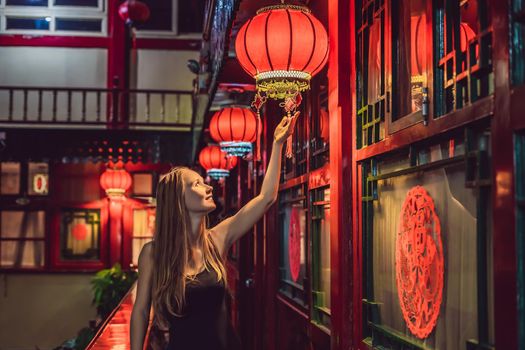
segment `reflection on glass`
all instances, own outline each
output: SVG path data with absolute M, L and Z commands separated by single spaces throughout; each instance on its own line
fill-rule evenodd
M 393 118 L 395 119 L 412 113 L 421 110 L 423 99 L 423 87 L 426 87 L 427 61 L 427 57 L 431 56 L 430 48 L 427 48 L 426 41 L 427 30 L 426 7 L 426 1 L 416 0 L 400 0 L 398 6 L 394 6 L 393 23 L 394 46 L 393 47 L 393 65 L 394 69 L 393 82 L 393 91 L 395 95 L 393 107 Z

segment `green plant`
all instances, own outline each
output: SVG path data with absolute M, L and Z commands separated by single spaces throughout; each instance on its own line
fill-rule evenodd
M 136 280 L 137 278 L 137 272 L 133 271 L 123 271 L 119 263 L 116 263 L 112 268 L 99 271 L 91 281 L 92 287 L 94 294 L 93 303 L 96 307 L 99 315 L 103 320 L 116 308 L 121 300 Z

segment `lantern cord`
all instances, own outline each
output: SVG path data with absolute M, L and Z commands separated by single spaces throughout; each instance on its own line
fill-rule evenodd
M 261 161 L 261 122 L 260 113 L 258 109 L 257 111 L 257 119 L 256 134 L 257 132 L 256 141 L 256 161 Z

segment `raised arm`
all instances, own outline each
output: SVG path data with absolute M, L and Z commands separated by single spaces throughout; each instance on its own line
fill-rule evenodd
M 233 216 L 224 220 L 212 229 L 215 239 L 222 244 L 224 254 L 234 242 L 245 234 L 264 214 L 277 198 L 279 181 L 279 175 L 281 166 L 282 148 L 284 143 L 288 137 L 293 131 L 299 112 L 297 112 L 293 117 L 289 118 L 285 116 L 277 126 L 274 132 L 274 138 L 271 155 L 263 181 L 260 194 L 251 200 L 244 206 Z
M 131 350 L 143 350 L 145 336 L 148 328 L 150 312 L 151 302 L 152 266 L 153 268 L 152 249 L 151 243 L 147 243 L 142 249 L 138 261 L 138 277 L 136 297 L 131 316 L 130 325 L 130 340 Z

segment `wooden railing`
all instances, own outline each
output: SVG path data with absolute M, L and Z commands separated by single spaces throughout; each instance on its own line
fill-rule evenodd
M 0 86 L 0 125 L 24 124 L 53 125 L 98 125 L 110 128 L 164 128 L 191 129 L 192 123 L 193 106 L 192 93 L 188 91 L 168 90 L 142 90 L 136 89 L 124 90 L 116 88 L 111 89 L 97 88 L 32 87 Z

